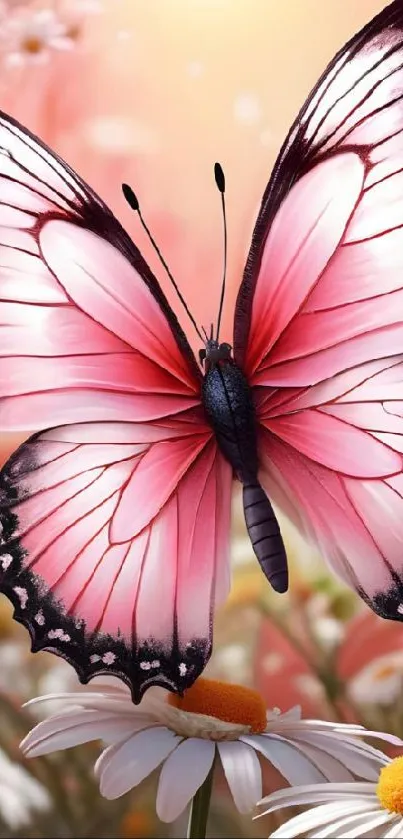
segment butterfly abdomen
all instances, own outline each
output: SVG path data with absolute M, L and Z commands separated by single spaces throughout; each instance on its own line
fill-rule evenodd
M 288 575 L 286 554 L 280 530 L 275 513 L 269 500 L 261 486 L 257 483 L 243 485 L 243 496 L 244 512 L 246 524 L 253 548 L 263 571 L 274 589 L 279 592 L 287 591 L 288 585 Z

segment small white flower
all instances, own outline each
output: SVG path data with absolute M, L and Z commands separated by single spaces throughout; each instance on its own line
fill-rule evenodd
M 403 681 L 403 651 L 395 651 L 372 660 L 357 673 L 353 676 L 348 685 L 348 693 L 355 703 L 365 705 L 370 704 L 386 706 L 392 706 L 401 694 Z
M 380 770 L 376 780 L 371 783 L 353 782 L 348 783 L 310 784 L 276 792 L 263 799 L 262 804 L 269 805 L 261 815 L 268 814 L 285 807 L 313 804 L 317 805 L 287 821 L 270 836 L 277 839 L 290 839 L 303 835 L 309 837 L 348 837 L 352 839 L 356 837 L 375 836 L 379 839 L 403 836 L 403 756 L 392 760 L 384 755 L 384 765 Z
M 9 66 L 18 66 L 23 65 L 28 61 L 36 63 L 41 63 L 47 60 L 50 50 L 67 50 L 72 49 L 82 29 L 85 16 L 100 9 L 99 3 L 88 0 L 81 0 L 74 2 L 61 3 L 58 8 L 34 8 L 27 6 L 22 6 L 2 14 L 0 5 L 0 45 L 5 64 Z
M 64 703 L 64 708 L 40 723 L 28 734 L 20 746 L 26 756 L 33 757 L 98 739 L 107 744 L 95 767 L 101 794 L 110 799 L 119 797 L 137 785 L 161 764 L 156 806 L 159 818 L 168 823 L 177 818 L 206 778 L 216 756 L 221 762 L 236 806 L 242 814 L 251 811 L 262 795 L 261 758 L 275 766 L 291 785 L 307 780 L 313 784 L 329 781 L 351 781 L 356 775 L 375 781 L 385 756 L 358 738 L 371 733 L 360 726 L 302 720 L 299 707 L 284 713 L 266 711 L 263 699 L 257 692 L 245 687 L 201 678 L 180 698 L 170 695 L 161 689 L 151 689 L 138 707 L 133 705 L 129 691 L 119 683 L 102 684 L 95 690 L 41 697 L 32 702 L 55 700 Z M 401 744 L 399 738 L 377 735 Z
M 71 41 L 66 37 L 64 26 L 52 9 L 42 9 L 36 10 L 22 9 L 15 14 L 11 14 L 2 22 L 0 36 L 5 55 L 5 62 L 9 65 L 22 65 L 28 58 L 37 62 L 45 59 L 50 48 L 65 49 L 72 45 Z
M 216 649 L 213 661 L 210 665 L 209 675 L 214 678 L 223 679 L 230 679 L 233 673 L 237 674 L 238 683 L 245 684 L 250 683 L 252 673 L 252 669 L 248 650 L 245 644 L 241 644 L 231 643 Z
M 17 829 L 29 823 L 32 812 L 36 810 L 46 810 L 50 805 L 48 794 L 42 785 L 28 774 L 23 768 L 14 763 L 0 749 L 0 813 L 2 818 L 10 828 Z
M 339 646 L 345 635 L 345 628 L 343 622 L 329 615 L 324 615 L 317 618 L 313 623 L 312 629 L 315 637 L 325 651 L 331 652 Z

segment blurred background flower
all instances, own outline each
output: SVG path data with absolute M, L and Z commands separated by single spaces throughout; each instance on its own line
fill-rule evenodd
M 136 219 L 122 198 L 120 184 L 124 180 L 134 187 L 149 225 L 198 320 L 208 324 L 217 309 L 223 245 L 220 203 L 212 175 L 214 160 L 220 160 L 226 172 L 229 243 L 229 291 L 224 338 L 230 339 L 232 310 L 256 211 L 277 152 L 291 123 L 313 84 L 338 48 L 383 6 L 383 0 L 282 0 L 114 0 L 3 0 L 0 4 L 0 108 L 12 114 L 58 152 L 102 195 L 144 252 L 173 303 L 170 289 Z M 206 675 L 258 688 L 268 707 L 301 705 L 304 717 L 361 723 L 403 735 L 402 681 L 403 677 L 402 626 L 382 621 L 362 607 L 353 595 L 328 574 L 320 556 L 306 545 L 286 519 L 281 519 L 291 563 L 292 592 L 281 598 L 272 595 L 259 569 L 244 530 L 238 497 L 234 498 L 233 587 L 230 598 L 217 617 L 214 654 Z M 19 709 L 22 702 L 37 694 L 78 689 L 76 676 L 66 663 L 44 653 L 31 656 L 26 632 L 11 620 L 11 606 L 0 600 L 0 785 L 3 759 L 9 769 L 10 801 L 17 800 L 19 819 L 14 821 L 0 808 L 0 837 L 165 837 L 183 834 L 186 820 L 167 827 L 153 815 L 157 780 L 152 776 L 116 802 L 102 800 L 91 770 L 100 749 L 94 744 L 25 762 L 17 744 L 32 726 L 32 712 Z M 236 813 L 223 775 L 217 778 L 212 804 L 210 831 L 212 836 L 265 837 L 287 813 L 254 822 Z M 275 770 L 264 769 L 265 790 L 278 789 L 284 782 Z M 0 464 L 19 441 L 11 435 L 0 441 Z

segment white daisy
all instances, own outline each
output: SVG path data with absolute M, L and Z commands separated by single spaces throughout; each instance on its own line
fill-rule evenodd
M 137 785 L 161 764 L 156 806 L 159 819 L 169 822 L 178 817 L 209 775 L 215 756 L 221 761 L 235 804 L 242 814 L 251 811 L 262 795 L 261 758 L 270 761 L 291 785 L 307 781 L 316 784 L 330 780 L 351 781 L 356 775 L 375 781 L 384 762 L 384 755 L 358 738 L 369 733 L 360 726 L 302 720 L 299 707 L 282 714 L 278 711 L 267 713 L 261 694 L 246 687 L 201 678 L 180 698 L 159 689 L 151 689 L 139 705 L 134 707 L 128 689 L 115 683 L 75 693 L 50 695 L 32 701 L 58 700 L 58 710 L 32 730 L 21 744 L 24 754 L 33 757 L 98 739 L 103 740 L 106 746 L 95 766 L 101 794 L 110 800 L 119 797 Z M 391 737 L 392 741 L 403 744 L 399 739 Z
M 403 756 L 393 759 L 384 756 L 384 763 L 375 782 L 369 783 L 358 782 L 348 783 L 310 784 L 276 792 L 263 799 L 262 804 L 269 805 L 262 815 L 271 813 L 284 807 L 299 806 L 311 803 L 317 805 L 287 821 L 270 836 L 289 839 L 303 835 L 308 837 L 364 837 L 375 836 L 380 839 L 403 837 Z

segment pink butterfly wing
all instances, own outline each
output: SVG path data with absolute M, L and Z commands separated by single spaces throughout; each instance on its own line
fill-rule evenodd
M 303 109 L 284 146 L 264 198 L 239 296 L 236 323 L 236 355 L 253 385 L 258 418 L 262 485 L 318 545 L 339 573 L 383 617 L 403 619 L 403 286 L 402 277 L 403 183 L 403 6 L 397 1 L 382 12 L 337 55 Z M 250 310 L 244 304 L 249 292 L 251 299 Z
M 227 593 L 231 470 L 219 454 L 200 407 L 200 373 L 183 332 L 148 267 L 113 215 L 79 178 L 36 139 L 6 116 L 0 118 L 0 425 L 4 430 L 39 429 L 10 459 L 0 474 L 0 587 L 14 603 L 15 617 L 29 628 L 34 650 L 46 649 L 65 657 L 76 669 L 83 682 L 102 672 L 117 674 L 130 685 L 135 702 L 152 683 L 180 692 L 194 681 L 210 656 L 213 607 Z

